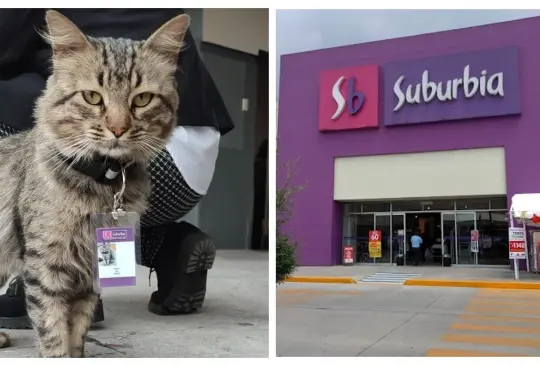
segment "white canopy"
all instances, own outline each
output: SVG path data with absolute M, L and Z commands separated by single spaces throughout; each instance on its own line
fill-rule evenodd
M 512 197 L 512 202 L 510 211 L 511 215 L 515 218 L 527 219 L 531 219 L 535 215 L 540 217 L 540 193 L 532 193 L 528 194 L 517 194 Z

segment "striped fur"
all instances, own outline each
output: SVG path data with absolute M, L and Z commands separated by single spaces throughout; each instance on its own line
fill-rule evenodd
M 84 353 L 84 338 L 89 329 L 97 297 L 93 290 L 93 273 L 96 260 L 95 232 L 90 220 L 92 213 L 110 212 L 113 194 L 120 189 L 120 181 L 110 186 L 102 185 L 70 168 L 65 158 L 90 159 L 97 153 L 135 164 L 128 170 L 124 204 L 126 210 L 143 213 L 150 188 L 146 165 L 165 146 L 176 122 L 176 112 L 179 104 L 174 76 L 178 55 L 190 19 L 184 15 L 174 18 L 157 31 L 146 41 L 133 41 L 126 39 L 93 39 L 85 36 L 67 19 L 55 11 L 48 11 L 46 17 L 48 28 L 47 38 L 53 50 L 53 72 L 42 95 L 37 102 L 35 112 L 36 125 L 32 130 L 0 139 L 0 288 L 4 285 L 10 275 L 21 274 L 25 284 L 28 313 L 37 334 L 38 349 L 41 357 L 82 357 Z M 135 106 L 132 99 L 140 93 L 150 93 L 154 96 L 146 106 Z M 84 96 L 84 91 L 98 92 L 104 103 L 91 104 Z M 0 333 L 0 348 L 9 346 L 10 341 L 6 333 Z M 124 132 L 118 140 L 110 131 Z

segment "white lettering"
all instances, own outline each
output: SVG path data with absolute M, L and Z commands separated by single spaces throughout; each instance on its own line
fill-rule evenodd
M 491 95 L 499 95 L 500 97 L 504 97 L 503 78 L 503 74 L 504 73 L 500 72 L 495 74 L 490 77 L 489 78 L 487 82 L 487 92 Z M 496 84 L 496 88 L 492 87 L 495 82 Z
M 332 95 L 337 105 L 336 111 L 335 112 L 330 119 L 335 120 L 341 116 L 346 105 L 346 102 L 340 90 L 342 84 L 345 79 L 344 75 L 337 80 L 332 89 Z
M 405 96 L 401 89 L 401 84 L 405 78 L 404 76 L 401 76 L 396 82 L 394 86 L 394 92 L 398 99 L 398 102 L 395 108 L 394 107 L 394 112 L 398 111 L 404 105 L 405 101 Z
M 485 96 L 486 88 L 486 77 L 487 71 L 485 70 L 484 69 L 481 73 L 481 75 L 479 85 L 480 91 L 480 95 L 484 97 Z
M 459 86 L 463 85 L 463 80 L 460 78 L 455 78 L 457 79 L 453 79 L 452 92 L 452 97 L 454 100 L 457 99 L 458 95 Z
M 465 96 L 466 98 L 470 98 L 474 96 L 478 88 L 478 79 L 475 77 L 470 77 L 470 67 L 468 64 L 464 69 L 463 81 L 464 85 L 464 90 Z M 472 89 L 470 89 L 471 84 L 474 84 L 473 85 Z
M 406 99 L 407 103 L 412 104 L 419 104 L 420 102 L 420 84 L 416 85 L 414 95 L 412 95 L 412 85 L 409 85 L 407 88 L 406 95 Z
M 400 76 L 395 83 L 393 90 L 398 101 L 394 109 L 395 113 L 404 107 L 405 103 L 413 105 L 423 103 L 429 103 L 436 98 L 441 102 L 456 100 L 460 97 L 460 89 L 464 97 L 468 99 L 472 98 L 477 94 L 483 97 L 490 96 L 495 96 L 504 97 L 504 83 L 503 72 L 496 73 L 492 75 L 488 74 L 487 70 L 482 70 L 479 77 L 470 75 L 470 65 L 466 65 L 463 70 L 463 75 L 460 77 L 437 83 L 429 79 L 429 71 L 425 70 L 422 74 L 421 82 L 415 85 L 403 85 L 406 76 Z
M 437 85 L 435 82 L 429 81 L 429 75 L 428 70 L 425 70 L 422 75 L 422 84 L 423 86 L 422 91 L 423 99 L 425 103 L 428 103 L 435 98 L 437 90 Z
M 452 90 L 451 85 L 452 87 L 452 80 L 448 81 L 447 80 L 445 92 L 443 94 L 443 84 L 444 83 L 440 82 L 437 84 L 437 96 L 438 100 L 443 101 L 452 100 Z

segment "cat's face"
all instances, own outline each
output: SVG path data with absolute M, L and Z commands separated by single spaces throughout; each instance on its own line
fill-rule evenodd
M 53 72 L 47 83 L 47 87 L 36 108 L 37 123 L 52 137 L 63 154 L 74 157 L 89 158 L 96 153 L 117 158 L 146 162 L 166 145 L 176 123 L 176 114 L 179 103 L 175 78 L 177 59 L 190 21 L 186 14 L 174 18 L 159 29 L 146 41 L 104 38 L 96 39 L 84 36 L 78 28 L 65 17 L 50 10 L 47 14 L 48 38 L 53 50 Z

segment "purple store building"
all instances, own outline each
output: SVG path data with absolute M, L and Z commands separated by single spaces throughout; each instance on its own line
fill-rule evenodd
M 436 265 L 449 261 L 457 265 L 508 265 L 508 210 L 512 195 L 519 193 L 535 193 L 540 191 L 540 170 L 536 166 L 540 151 L 540 46 L 540 16 L 523 20 L 287 55 L 281 58 L 278 122 L 278 166 L 298 158 L 294 183 L 307 185 L 293 200 L 293 218 L 285 228 L 299 244 L 300 265 L 335 265 L 343 263 L 343 247 L 353 247 L 355 263 L 396 263 L 397 258 L 406 257 L 411 235 L 418 230 L 429 249 L 426 260 Z M 380 230 L 382 235 L 380 257 L 373 258 L 369 253 L 369 231 Z M 285 173 L 278 171 L 278 186 L 282 184 Z M 477 245 L 470 242 L 478 234 Z

